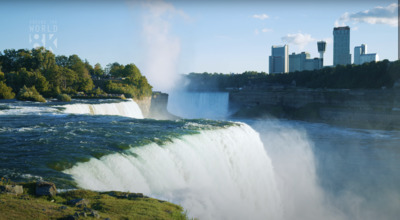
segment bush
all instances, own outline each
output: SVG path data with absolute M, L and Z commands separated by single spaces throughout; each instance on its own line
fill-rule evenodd
M 13 99 L 15 97 L 15 93 L 12 92 L 12 88 L 8 87 L 4 82 L 0 82 L 0 99 Z
M 17 96 L 17 99 L 23 101 L 33 101 L 42 102 L 46 102 L 46 101 L 39 93 L 34 86 L 29 88 L 28 88 L 25 86 L 23 86 L 20 90 Z
M 71 101 L 71 97 L 69 95 L 65 94 L 59 94 L 57 97 L 58 101 L 69 102 Z

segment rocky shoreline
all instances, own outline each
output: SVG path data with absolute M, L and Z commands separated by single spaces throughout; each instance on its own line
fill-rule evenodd
M 140 193 L 132 193 L 111 191 L 109 192 L 98 192 L 80 189 L 63 192 L 58 192 L 55 183 L 41 181 L 28 183 L 15 183 L 4 181 L 3 177 L 0 186 L 0 219 L 56 219 L 73 220 L 87 218 L 101 219 L 105 220 L 114 219 L 177 219 L 188 219 L 188 218 L 182 207 L 168 202 L 147 197 Z

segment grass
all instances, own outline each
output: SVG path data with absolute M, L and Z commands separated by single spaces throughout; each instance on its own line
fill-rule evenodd
M 61 193 L 54 197 L 42 196 L 34 196 L 35 187 L 35 183 L 23 183 L 24 191 L 23 195 L 0 194 L 0 218 L 5 220 L 12 219 L 64 219 L 76 213 L 86 212 L 89 219 L 93 219 L 88 210 L 94 210 L 100 215 L 100 219 L 108 218 L 113 219 L 175 219 L 179 220 L 188 219 L 186 212 L 180 206 L 164 201 L 146 197 L 138 196 L 130 196 L 136 194 L 132 194 L 121 192 L 98 192 L 87 190 L 74 190 Z M 90 201 L 86 207 L 77 207 L 66 203 L 69 201 L 78 198 L 83 198 Z

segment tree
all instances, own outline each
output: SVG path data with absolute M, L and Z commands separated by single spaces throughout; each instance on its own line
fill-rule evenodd
M 96 63 L 94 67 L 94 75 L 99 77 L 103 77 L 105 73 L 104 72 L 104 71 L 99 63 Z
M 27 101 L 31 101 L 46 102 L 46 101 L 39 93 L 35 88 L 34 86 L 29 88 L 28 88 L 25 86 L 23 86 L 19 91 L 18 96 L 17 94 L 17 98 L 18 100 Z
M 12 92 L 12 88 L 8 87 L 4 82 L 0 81 L 0 99 L 13 99 L 15 97 L 15 93 Z

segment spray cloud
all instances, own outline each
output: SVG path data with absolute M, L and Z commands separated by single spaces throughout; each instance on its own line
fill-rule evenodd
M 146 12 L 144 13 L 143 18 L 142 34 L 144 39 L 145 49 L 145 60 L 143 68 L 143 72 L 153 86 L 155 90 L 170 91 L 174 86 L 179 77 L 176 71 L 179 56 L 181 49 L 179 37 L 176 36 L 171 33 L 171 23 L 173 18 L 177 16 L 185 18 L 186 15 L 181 10 L 177 10 L 172 4 L 157 0 L 158 1 L 147 1 L 142 4 Z

